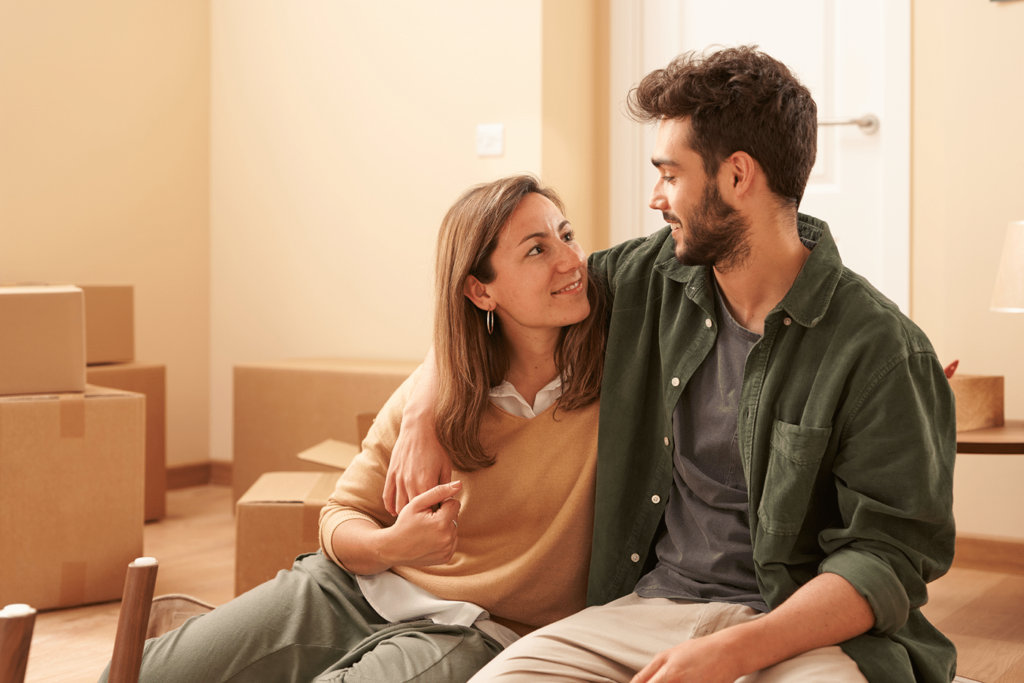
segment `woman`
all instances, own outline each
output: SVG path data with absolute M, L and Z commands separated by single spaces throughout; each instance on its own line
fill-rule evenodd
M 516 637 L 584 608 L 591 537 L 599 391 L 606 324 L 602 302 L 557 196 L 530 176 L 514 176 L 468 190 L 446 214 L 438 238 L 434 340 L 438 397 L 434 420 L 439 438 L 452 454 L 454 480 L 415 497 L 396 518 L 383 509 L 382 494 L 391 450 L 399 433 L 402 409 L 420 377 L 415 372 L 388 401 L 320 516 L 321 552 L 298 557 L 291 571 L 147 644 L 140 681 L 464 681 Z

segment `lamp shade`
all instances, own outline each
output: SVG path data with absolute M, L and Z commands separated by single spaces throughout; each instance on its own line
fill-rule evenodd
M 991 304 L 991 309 L 995 311 L 1010 312 L 1024 312 L 1024 221 L 1010 222 L 1007 230 Z

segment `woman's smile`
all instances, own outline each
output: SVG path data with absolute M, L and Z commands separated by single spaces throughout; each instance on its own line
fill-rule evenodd
M 581 275 L 576 281 L 561 289 L 552 293 L 555 295 L 568 294 L 572 294 L 583 291 L 583 279 Z

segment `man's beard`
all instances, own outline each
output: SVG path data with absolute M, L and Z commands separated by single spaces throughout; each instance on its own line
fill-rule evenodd
M 680 225 L 675 252 L 677 260 L 685 266 L 712 266 L 723 272 L 743 264 L 750 255 L 749 234 L 749 223 L 739 212 L 724 201 L 714 180 L 709 177 L 703 190 L 700 204 L 688 213 L 685 222 L 676 220 Z M 671 214 L 664 213 L 666 219 L 673 223 Z

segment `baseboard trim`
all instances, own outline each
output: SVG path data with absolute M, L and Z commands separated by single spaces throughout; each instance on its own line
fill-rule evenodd
M 210 483 L 214 485 L 231 486 L 233 482 L 233 478 L 232 462 L 228 461 L 221 461 L 215 460 L 210 462 L 211 470 Z
M 230 486 L 232 482 L 232 463 L 225 461 L 209 461 L 203 462 L 167 467 L 167 489 L 171 490 L 211 484 L 216 485 Z
M 1024 540 L 1008 539 L 969 535 L 958 535 L 956 541 L 956 549 L 953 566 L 958 568 L 1024 575 Z
M 210 462 L 204 462 L 173 466 L 167 468 L 167 490 L 173 490 L 196 486 L 205 485 L 210 482 Z

